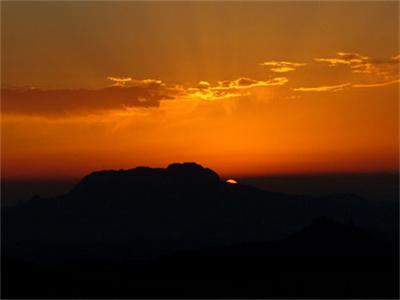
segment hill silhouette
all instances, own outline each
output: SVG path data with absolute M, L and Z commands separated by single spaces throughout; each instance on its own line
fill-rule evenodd
M 53 198 L 34 197 L 31 201 L 2 211 L 2 256 L 4 271 L 2 278 L 2 293 L 8 297 L 37 297 L 41 298 L 64 297 L 126 298 L 139 297 L 192 297 L 198 295 L 217 297 L 251 296 L 266 297 L 391 297 L 398 294 L 396 218 L 393 213 L 396 207 L 371 203 L 354 195 L 339 194 L 322 197 L 296 196 L 269 192 L 239 184 L 230 184 L 222 181 L 215 172 L 194 163 L 174 163 L 164 169 L 143 167 L 127 170 L 95 172 L 85 177 L 67 194 Z M 316 288 L 312 281 L 317 281 L 327 288 Z M 199 288 L 203 281 L 204 287 L 200 294 Z M 328 284 L 336 285 L 334 292 Z M 367 288 L 361 282 L 370 282 Z M 320 282 L 324 275 L 327 281 Z M 21 290 L 21 283 L 27 288 Z

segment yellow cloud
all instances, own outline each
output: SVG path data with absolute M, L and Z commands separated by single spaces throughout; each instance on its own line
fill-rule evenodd
M 191 96 L 205 100 L 214 100 L 225 99 L 235 97 L 250 95 L 250 94 L 251 93 L 247 92 L 229 91 L 216 89 L 200 90 L 189 89 L 190 94 Z
M 276 68 L 271 68 L 270 70 L 274 72 L 281 73 L 283 73 L 293 71 L 296 69 L 292 67 L 278 67 Z
M 145 79 L 141 80 L 132 80 L 131 83 L 133 86 L 150 87 L 165 87 L 166 85 L 165 83 L 160 80 L 154 79 Z
M 355 53 L 337 52 L 337 57 L 331 58 L 315 58 L 314 60 L 318 62 L 326 62 L 330 64 L 330 66 L 334 66 L 342 64 L 348 65 L 353 64 L 359 64 L 364 62 L 368 60 L 369 58 L 370 57 L 359 55 L 361 54 Z
M 343 84 L 327 86 L 309 87 L 305 87 L 295 88 L 291 89 L 294 91 L 305 92 L 335 92 L 343 90 L 346 87 L 350 86 L 350 83 L 345 83 Z
M 266 82 L 267 84 L 267 86 L 277 86 L 286 84 L 289 81 L 288 78 L 284 77 L 277 77 L 275 78 L 274 78 Z
M 256 80 L 244 77 L 242 77 L 238 79 L 230 82 L 229 87 L 238 88 L 244 88 L 261 87 L 283 85 L 289 81 L 286 77 L 278 77 L 265 81 Z
M 286 84 L 289 80 L 285 77 L 277 77 L 266 81 L 262 81 L 244 77 L 242 77 L 235 80 L 231 80 L 219 81 L 216 86 L 212 86 L 208 81 L 200 81 L 196 87 L 190 88 L 187 89 L 187 92 L 190 96 L 200 98 L 206 100 L 213 100 L 230 98 L 234 97 L 245 96 L 250 94 L 249 89 L 257 87 L 280 86 Z
M 397 79 L 395 80 L 384 82 L 377 83 L 361 84 L 354 84 L 353 87 L 358 88 L 378 87 L 380 87 L 395 84 L 400 82 L 400 79 Z
M 132 78 L 128 77 L 120 78 L 122 77 L 114 77 L 110 76 L 106 78 L 110 80 L 113 82 L 113 86 L 123 86 L 128 82 L 132 80 Z
M 130 77 L 116 77 L 110 76 L 106 78 L 114 82 L 112 86 L 125 86 L 129 84 L 129 86 L 144 87 L 162 87 L 167 86 L 161 80 L 153 79 L 143 79 L 141 80 L 133 79 Z
M 297 68 L 306 65 L 306 63 L 301 63 L 285 61 L 267 61 L 260 64 L 263 66 L 268 66 L 273 67 L 269 69 L 273 72 L 282 73 L 293 71 Z

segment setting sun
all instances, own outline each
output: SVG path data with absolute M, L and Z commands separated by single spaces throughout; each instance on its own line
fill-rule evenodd
M 250 1 L 243 0 L 151 1 L 37 1 L 2 0 L 1 4 L 1 212 L 2 218 L 1 299 L 136 299 L 213 298 L 274 299 L 353 298 L 399 299 L 398 263 L 399 227 L 399 95 L 400 72 L 399 29 L 400 1 L 334 1 L 330 0 Z
M 229 179 L 225 181 L 228 183 L 231 184 L 235 184 L 239 183 L 235 180 L 233 179 Z
M 3 25 L 2 127 L 2 173 L 6 178 L 55 177 L 79 177 L 93 169 L 110 168 L 128 168 L 135 165 L 163 166 L 172 161 L 198 161 L 226 175 L 358 172 L 385 172 L 398 170 L 398 84 L 399 60 L 395 3 L 348 3 L 344 14 L 341 3 L 318 4 L 314 3 L 198 3 L 191 5 L 183 3 L 145 3 L 126 2 L 115 6 L 111 3 L 99 3 L 89 23 L 75 16 L 87 13 L 89 5 L 82 3 L 37 3 L 3 2 Z M 383 14 L 386 21 L 373 23 L 380 27 L 369 31 L 367 40 L 360 32 L 366 30 L 364 19 L 380 20 Z M 281 11 L 290 12 L 291 18 L 279 18 Z M 299 21 L 309 20 L 298 30 Z M 83 52 L 71 46 L 79 44 Z M 71 26 L 71 16 L 78 21 Z M 58 30 L 48 30 L 50 24 Z M 35 22 L 38 14 L 42 21 Z

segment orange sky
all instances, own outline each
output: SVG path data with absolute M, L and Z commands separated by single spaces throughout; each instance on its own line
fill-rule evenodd
M 139 165 L 165 166 L 171 162 L 195 161 L 226 175 L 352 172 L 385 172 L 398 170 L 398 95 L 399 91 L 398 2 L 296 2 L 288 3 L 266 2 L 245 3 L 231 2 L 217 3 L 69 2 L 50 3 L 2 2 L 2 125 L 1 156 L 3 178 L 48 178 L 79 177 L 93 170 L 129 168 Z

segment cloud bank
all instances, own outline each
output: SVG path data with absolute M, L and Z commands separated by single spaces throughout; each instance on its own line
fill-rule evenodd
M 2 88 L 1 93 L 2 101 L 1 114 L 22 115 L 35 115 L 51 117 L 58 117 L 72 115 L 83 115 L 94 114 L 112 110 L 122 110 L 137 107 L 158 107 L 161 101 L 179 98 L 210 100 L 216 100 L 251 95 L 252 89 L 278 86 L 282 86 L 289 82 L 288 77 L 277 77 L 266 80 L 259 80 L 246 77 L 240 77 L 234 80 L 228 80 L 218 81 L 213 84 L 207 81 L 200 81 L 196 86 L 172 86 L 156 79 L 145 79 L 139 80 L 129 77 L 109 76 L 108 79 L 112 82 L 111 86 L 97 90 L 81 89 L 57 89 L 49 90 L 30 88 Z M 357 53 L 345 52 L 339 52 L 333 57 L 314 58 L 314 62 L 326 64 L 330 67 L 335 67 L 340 65 L 347 66 L 350 72 L 355 74 L 354 81 L 340 84 L 328 82 L 322 85 L 314 86 L 301 86 L 288 88 L 288 92 L 337 92 L 352 88 L 377 88 L 399 83 L 399 72 L 400 54 L 387 59 L 377 59 Z M 272 72 L 279 73 L 286 73 L 309 64 L 301 62 L 279 61 L 271 60 L 260 64 L 269 67 Z
M 180 92 L 178 88 L 164 86 L 160 81 L 151 81 L 137 82 L 135 86 L 125 86 L 127 79 L 122 87 L 120 83 L 111 87 L 96 90 L 80 89 L 73 90 L 61 89 L 48 90 L 29 88 L 5 88 L 1 90 L 2 102 L 2 113 L 9 114 L 37 115 L 50 116 L 63 116 L 73 114 L 85 114 L 96 113 L 104 111 L 122 109 L 132 107 L 158 107 L 161 100 L 165 100 L 174 99 Z
M 37 115 L 49 117 L 59 117 L 73 115 L 93 114 L 113 110 L 118 110 L 137 107 L 147 108 L 160 106 L 160 101 L 175 99 L 178 97 L 195 98 L 206 100 L 214 100 L 249 95 L 252 88 L 284 85 L 289 80 L 283 76 L 264 81 L 243 77 L 231 81 L 227 80 L 218 82 L 214 87 L 206 81 L 200 81 L 196 87 L 169 86 L 160 80 L 152 79 L 136 80 L 129 77 L 124 78 L 116 77 L 108 77 L 114 84 L 109 87 L 95 90 L 81 89 L 57 89 L 47 90 L 31 88 L 5 88 L 1 89 L 2 103 L 2 113 L 14 115 Z

